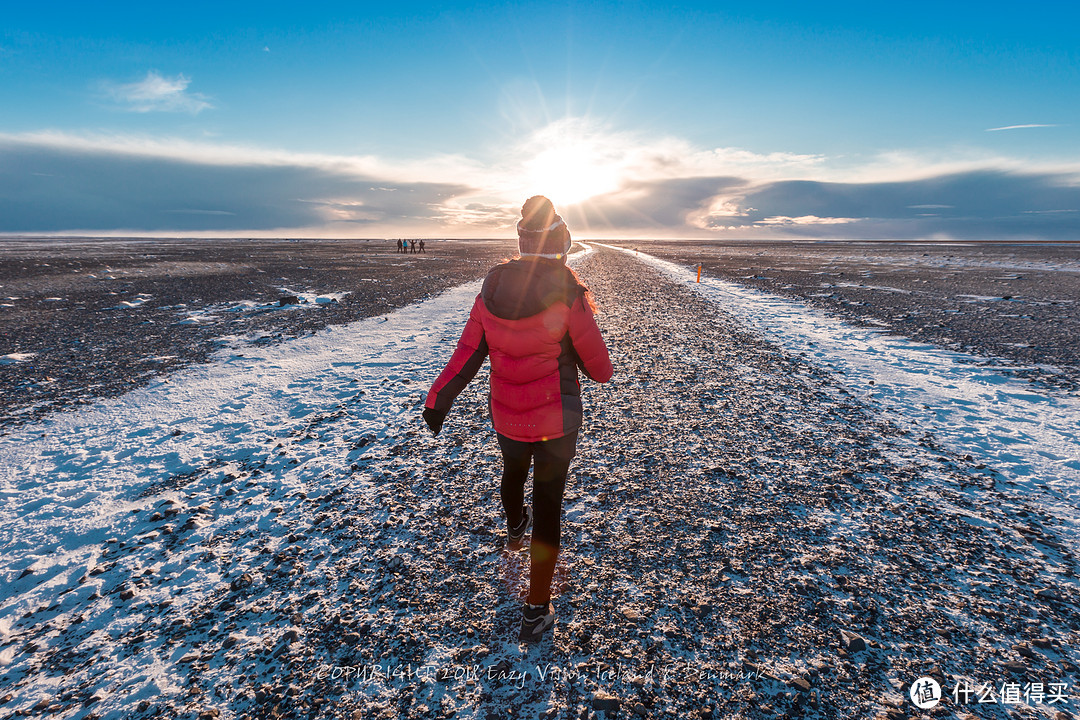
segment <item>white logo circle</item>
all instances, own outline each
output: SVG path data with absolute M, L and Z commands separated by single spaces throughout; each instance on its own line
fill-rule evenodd
M 940 685 L 932 678 L 928 677 L 921 677 L 914 682 L 911 687 L 909 693 L 912 702 L 920 709 L 930 709 L 936 707 L 942 698 Z

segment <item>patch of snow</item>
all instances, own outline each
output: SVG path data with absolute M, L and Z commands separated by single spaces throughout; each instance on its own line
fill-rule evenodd
M 958 294 L 957 298 L 963 298 L 965 302 L 992 301 L 1002 301 L 1006 299 L 999 296 L 990 296 L 967 294 Z
M 0 365 L 5 365 L 18 363 L 27 361 L 36 356 L 36 353 L 10 353 L 0 357 Z
M 298 292 L 283 287 L 278 290 L 284 295 L 291 295 L 297 297 L 300 301 L 302 305 L 307 304 L 328 304 L 334 302 L 339 302 L 351 293 L 349 292 L 326 293 Z
M 122 301 L 113 309 L 126 309 L 139 307 L 143 305 L 148 301 L 152 299 L 153 296 L 145 293 L 141 293 L 129 300 Z
M 347 292 L 329 293 L 299 293 L 280 287 L 281 294 L 295 296 L 301 301 L 297 304 L 281 304 L 277 301 L 265 303 L 249 300 L 245 300 L 216 304 L 193 311 L 183 310 L 181 320 L 176 324 L 187 325 L 195 325 L 216 322 L 220 313 L 259 313 L 300 308 L 307 309 L 339 302 L 351 293 Z M 185 306 L 175 306 L 180 309 Z
M 842 283 L 822 283 L 823 287 L 859 288 L 862 289 L 875 290 L 900 294 L 912 294 L 912 291 L 888 286 L 864 285 L 865 284 L 841 282 Z

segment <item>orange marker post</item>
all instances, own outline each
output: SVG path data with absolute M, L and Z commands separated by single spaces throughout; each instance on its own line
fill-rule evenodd
M 702 266 L 699 264 L 697 268 L 697 283 L 700 283 L 701 274 Z

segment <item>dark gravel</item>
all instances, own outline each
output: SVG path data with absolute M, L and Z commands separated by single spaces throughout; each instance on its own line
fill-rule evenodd
M 439 439 L 423 431 L 415 389 L 430 382 L 439 368 L 414 368 L 400 377 L 402 403 L 415 405 L 412 421 L 387 427 L 384 442 L 358 435 L 348 402 L 302 419 L 291 436 L 271 439 L 235 472 L 220 462 L 173 479 L 169 489 L 186 498 L 168 534 L 150 541 L 137 532 L 108 545 L 101 558 L 119 574 L 134 560 L 156 567 L 202 523 L 277 493 L 273 523 L 218 527 L 198 563 L 224 580 L 205 602 L 137 609 L 153 620 L 112 639 L 58 621 L 76 614 L 58 603 L 12 623 L 13 642 L 34 643 L 36 633 L 60 633 L 33 662 L 49 678 L 92 672 L 94 647 L 123 657 L 145 646 L 174 649 L 170 677 L 186 694 L 145 699 L 126 716 L 141 718 L 602 718 L 899 718 L 919 715 L 906 697 L 911 681 L 934 676 L 948 692 L 958 681 L 1066 683 L 1071 713 L 1080 676 L 1080 566 L 1057 532 L 1059 521 L 998 485 L 993 475 L 937 447 L 932 436 L 906 436 L 849 393 L 837 378 L 781 350 L 695 294 L 621 252 L 601 250 L 581 261 L 578 270 L 595 291 L 617 374 L 608 386 L 585 385 L 587 423 L 568 485 L 554 633 L 532 649 L 514 643 L 527 556 L 504 550 L 496 448 L 486 415 L 484 373 L 463 393 Z M 355 482 L 314 476 L 297 487 L 293 456 L 349 447 Z M 405 668 L 434 662 L 447 669 L 478 668 L 474 676 L 334 678 L 329 667 Z M 1017 715 L 999 703 L 958 708 L 949 700 L 932 716 L 1001 718 Z M 84 717 L 95 700 L 66 681 L 59 717 Z M 118 587 L 115 605 L 87 605 L 85 612 L 124 613 L 125 591 Z M 40 679 L 34 673 L 5 678 L 17 694 Z M 129 591 L 154 581 L 152 573 L 124 581 Z M 1058 708 L 1042 704 L 1029 709 L 1053 718 Z M 263 644 L 240 637 L 255 628 Z
M 983 356 L 1003 359 L 1015 365 L 1014 374 L 1071 391 L 1080 388 L 1080 243 L 1037 244 L 1033 243 L 794 243 L 734 242 L 718 243 L 620 243 L 685 265 L 702 265 L 704 273 L 805 301 L 852 321 L 886 328 L 895 334 Z
M 0 427 L 38 420 L 49 413 L 129 391 L 155 377 L 206 359 L 230 337 L 247 342 L 274 342 L 365 317 L 379 315 L 475 277 L 515 250 L 511 242 L 429 242 L 426 254 L 396 254 L 390 241 L 188 240 L 42 240 L 0 240 L 0 354 L 33 353 L 32 361 L 0 365 Z M 277 307 L 285 287 L 294 292 L 350 293 L 339 302 L 322 305 Z M 198 324 L 182 324 L 186 314 L 220 305 L 219 311 Z M 251 300 L 265 306 L 241 311 L 225 309 Z M 137 301 L 141 293 L 150 298 L 136 307 L 123 307 L 119 303 Z

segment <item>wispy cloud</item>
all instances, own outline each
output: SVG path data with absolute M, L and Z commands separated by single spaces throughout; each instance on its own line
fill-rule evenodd
M 1036 128 L 1042 128 L 1057 127 L 1060 125 L 1054 124 L 1022 124 L 1018 125 L 1014 125 L 998 127 L 986 129 L 986 132 L 992 132 L 1010 130 Z
M 171 78 L 163 76 L 156 71 L 150 70 L 144 79 L 133 83 L 119 84 L 111 82 L 104 83 L 104 88 L 107 95 L 127 109 L 136 112 L 182 112 L 194 114 L 213 107 L 208 97 L 202 94 L 188 91 L 191 80 L 182 74 Z
M 811 215 L 798 217 L 778 216 L 764 218 L 754 223 L 759 226 L 776 226 L 780 227 L 787 226 L 814 225 L 832 225 L 856 222 L 856 218 L 843 218 L 833 217 L 823 218 Z

